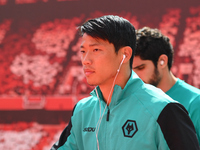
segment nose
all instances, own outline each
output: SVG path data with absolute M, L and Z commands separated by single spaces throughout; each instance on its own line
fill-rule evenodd
M 89 50 L 86 54 L 85 52 L 85 55 L 82 55 L 81 60 L 82 61 L 82 65 L 87 65 L 91 64 L 91 57 L 89 53 Z

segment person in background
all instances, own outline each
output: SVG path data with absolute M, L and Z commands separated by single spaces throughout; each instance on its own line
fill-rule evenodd
M 144 83 L 132 70 L 132 64 L 136 43 L 135 27 L 127 20 L 118 16 L 108 15 L 89 20 L 79 27 L 82 38 L 82 42 L 80 46 L 81 60 L 86 78 L 89 85 L 95 86 L 94 90 L 91 92 L 91 96 L 85 98 L 79 101 L 74 108 L 69 124 L 62 133 L 59 140 L 52 146 L 51 150 L 136 150 L 134 149 L 143 150 L 167 150 L 171 149 L 178 150 L 198 150 L 198 142 L 193 124 L 184 107 L 179 103 L 172 99 L 159 89 L 153 86 Z
M 164 36 L 158 29 L 153 29 L 148 27 L 144 27 L 136 31 L 137 43 L 137 47 L 135 51 L 135 55 L 132 68 L 135 73 L 146 83 L 151 84 L 159 88 L 163 91 L 173 99 L 181 103 L 187 110 L 195 127 L 199 143 L 200 143 L 200 91 L 199 89 L 188 84 L 182 80 L 178 78 L 176 78 L 170 70 L 172 66 L 173 62 L 173 55 L 174 51 L 172 46 L 168 37 Z

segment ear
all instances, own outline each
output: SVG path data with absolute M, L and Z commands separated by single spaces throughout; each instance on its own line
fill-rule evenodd
M 128 46 L 126 46 L 122 48 L 121 47 L 122 59 L 124 54 L 126 56 L 124 60 L 124 63 L 128 62 L 130 59 L 132 55 L 132 48 Z
M 168 66 L 168 59 L 167 55 L 164 54 L 160 55 L 160 56 L 157 63 L 157 68 L 164 68 Z

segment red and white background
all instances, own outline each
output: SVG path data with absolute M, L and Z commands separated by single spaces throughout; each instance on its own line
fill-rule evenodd
M 108 1 L 104 0 L 100 1 L 94 0 L 0 0 L 0 149 L 9 150 L 48 150 L 55 141 L 57 141 L 60 134 L 68 122 L 74 105 L 83 97 L 88 96 L 93 87 L 88 86 L 83 75 L 79 54 L 79 49 L 80 39 L 76 28 L 88 19 L 108 14 L 119 15 L 129 20 L 137 29 L 146 26 L 160 29 L 163 33 L 169 37 L 174 47 L 174 64 L 172 68 L 173 73 L 179 78 L 200 89 L 200 4 L 199 0 L 182 1 L 183 0 L 169 0 L 165 2 L 157 0 L 148 1 L 142 0 L 112 0 Z

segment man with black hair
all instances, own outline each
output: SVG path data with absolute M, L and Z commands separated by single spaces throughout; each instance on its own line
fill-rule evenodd
M 176 100 L 182 104 L 187 110 L 195 127 L 197 134 L 198 139 L 200 145 L 200 90 L 175 77 L 171 71 L 170 72 L 172 65 L 173 61 L 173 57 L 174 51 L 172 46 L 168 37 L 164 36 L 158 29 L 153 29 L 148 27 L 144 27 L 136 31 L 137 41 L 137 47 L 135 51 L 135 55 L 133 63 L 133 69 L 144 82 L 151 84 L 159 88 L 172 98 Z
M 80 48 L 83 68 L 88 84 L 96 86 L 92 92 L 90 97 L 85 98 L 79 101 L 74 108 L 69 124 L 64 130 L 61 135 L 59 141 L 54 144 L 51 150 L 107 150 L 126 150 L 137 149 L 142 150 L 146 149 L 151 150 L 155 150 L 159 149 L 166 150 L 170 149 L 193 150 L 198 149 L 198 142 L 193 125 L 184 107 L 169 97 L 163 92 L 153 86 L 144 83 L 132 70 L 132 64 L 136 43 L 135 29 L 129 21 L 119 16 L 108 15 L 89 20 L 79 27 L 82 38 L 82 42 Z

